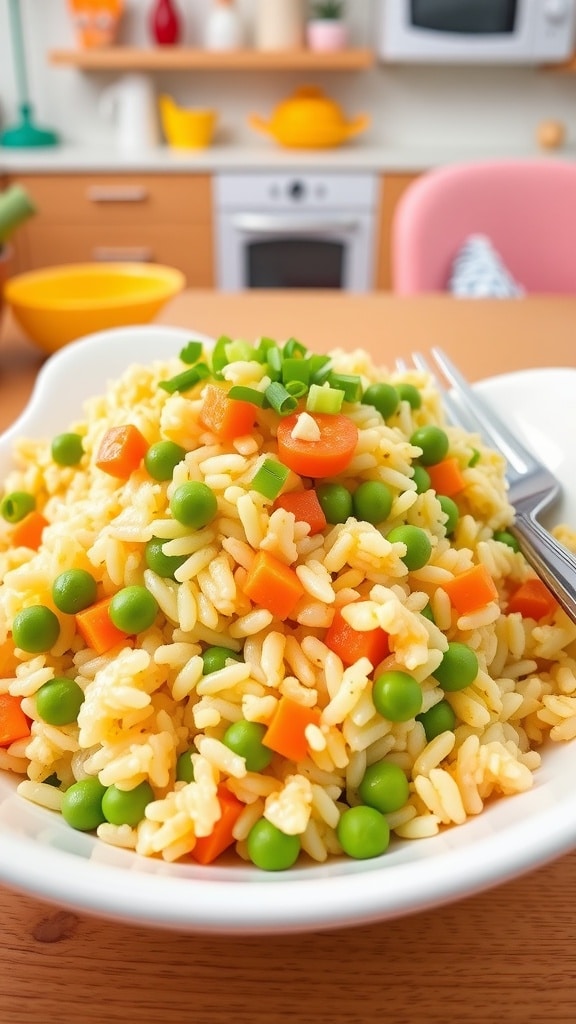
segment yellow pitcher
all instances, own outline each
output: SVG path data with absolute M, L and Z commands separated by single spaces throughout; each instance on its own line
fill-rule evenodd
M 217 119 L 217 112 L 211 109 L 193 108 L 185 108 L 178 106 L 171 96 L 162 93 L 159 98 L 159 106 L 162 126 L 164 134 L 169 145 L 175 148 L 205 148 L 211 143 Z

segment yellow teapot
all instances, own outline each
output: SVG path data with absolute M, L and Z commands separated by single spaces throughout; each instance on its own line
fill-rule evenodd
M 248 119 L 250 125 L 255 129 L 269 134 L 285 147 L 298 148 L 327 148 L 337 146 L 366 129 L 369 124 L 368 115 L 360 115 L 348 122 L 340 106 L 316 86 L 302 86 L 276 107 L 268 124 L 259 115 L 251 114 Z

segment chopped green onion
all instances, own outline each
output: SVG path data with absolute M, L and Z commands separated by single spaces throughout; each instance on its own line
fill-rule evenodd
M 310 367 L 308 361 L 298 358 L 285 358 L 282 363 L 282 381 L 285 385 L 291 381 L 299 381 L 308 386 L 310 377 Z
M 186 345 L 180 352 L 179 357 L 181 361 L 189 365 L 196 363 L 202 354 L 203 348 L 202 342 L 198 341 L 189 341 Z
M 210 374 L 210 368 L 205 364 L 199 363 L 168 380 L 162 381 L 158 384 L 161 388 L 171 394 L 178 392 L 184 392 L 190 389 L 201 380 L 206 379 Z
M 481 454 L 479 450 L 473 447 L 472 454 L 469 460 L 468 464 L 469 468 L 475 466 L 478 462 L 480 460 Z
M 308 360 L 310 367 L 310 381 L 314 384 L 322 384 L 327 380 L 331 372 L 332 365 L 330 357 L 326 355 L 313 354 Z
M 301 381 L 296 380 L 292 380 L 285 383 L 285 387 L 289 394 L 298 399 L 302 397 L 308 392 L 308 386 Z
M 228 398 L 234 399 L 251 403 L 259 407 L 263 407 L 266 403 L 266 398 L 265 393 L 254 388 L 241 385 L 233 385 L 228 392 Z
M 231 343 L 231 339 L 227 336 L 221 336 L 217 340 L 212 353 L 212 372 L 217 379 L 222 379 L 222 371 L 229 362 L 226 351 L 226 346 Z
M 234 340 L 227 343 L 225 347 L 226 355 L 229 363 L 239 361 L 251 361 L 254 357 L 254 351 L 252 345 L 245 341 L 241 340 Z
M 359 402 L 362 395 L 362 385 L 361 378 L 357 375 L 352 375 L 336 373 L 331 373 L 328 379 L 330 386 L 344 392 L 344 400 L 348 402 Z
M 264 336 L 262 336 L 254 350 L 256 358 L 260 362 L 265 363 L 267 359 L 267 355 L 270 349 L 277 348 L 277 343 L 271 338 Z
M 297 398 L 290 394 L 281 382 L 274 381 L 266 388 L 265 395 L 271 407 L 281 416 L 287 415 L 295 410 L 298 403 Z
M 283 347 L 282 353 L 285 359 L 296 356 L 305 357 L 307 354 L 307 350 L 304 345 L 292 336 L 291 338 L 287 340 Z
M 287 467 L 273 459 L 267 458 L 262 464 L 252 479 L 251 484 L 252 488 L 272 500 L 276 498 L 280 492 L 290 472 Z
M 335 414 L 339 412 L 341 408 L 344 396 L 344 392 L 326 385 L 320 386 L 313 383 L 309 390 L 306 405 L 307 412 Z
M 267 353 L 267 367 L 268 375 L 272 381 L 280 381 L 282 374 L 282 358 L 280 350 L 276 347 L 269 349 Z

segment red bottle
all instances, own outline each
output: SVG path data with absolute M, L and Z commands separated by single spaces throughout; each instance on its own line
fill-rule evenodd
M 150 28 L 151 34 L 156 43 L 160 45 L 172 45 L 179 42 L 181 34 L 181 24 L 179 15 L 176 7 L 172 0 L 155 0 L 150 16 Z

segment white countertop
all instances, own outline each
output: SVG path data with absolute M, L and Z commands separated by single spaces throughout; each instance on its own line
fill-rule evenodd
M 111 148 L 66 144 L 38 149 L 0 149 L 0 173 L 12 174 L 81 173 L 105 172 L 114 173 L 206 173 L 221 170 L 278 170 L 294 168 L 305 169 L 317 168 L 329 171 L 348 170 L 418 172 L 427 168 L 459 160 L 504 157 L 531 157 L 547 155 L 572 159 L 576 155 L 572 147 L 551 151 L 538 150 L 535 146 L 479 148 L 462 145 L 414 148 L 397 148 L 358 142 L 327 150 L 286 150 L 272 142 L 264 145 L 247 145 L 228 143 L 215 144 L 203 150 L 175 150 L 163 146 L 149 151 L 130 154 Z

